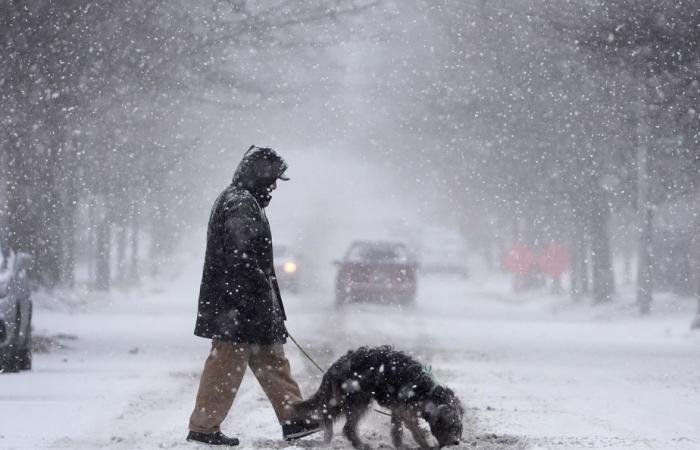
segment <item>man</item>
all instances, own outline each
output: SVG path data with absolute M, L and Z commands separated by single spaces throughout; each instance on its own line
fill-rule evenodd
M 212 349 L 205 363 L 196 400 L 195 408 L 190 418 L 188 440 L 218 445 L 238 445 L 238 439 L 225 436 L 220 430 L 220 426 L 230 409 L 247 367 L 251 368 L 273 407 L 282 427 L 283 437 L 287 440 L 299 438 L 320 430 L 318 423 L 307 420 L 296 420 L 291 404 L 302 399 L 299 387 L 291 376 L 289 364 L 283 349 L 287 334 L 284 322 L 286 318 L 274 270 L 271 233 L 264 209 L 269 203 L 278 179 L 289 180 L 284 174 L 287 163 L 273 149 L 251 146 L 238 166 L 231 184 L 216 198 L 209 220 L 204 269 L 201 283 L 195 335 L 212 339 Z

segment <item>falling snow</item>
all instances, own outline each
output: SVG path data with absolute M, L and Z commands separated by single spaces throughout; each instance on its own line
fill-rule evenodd
M 272 230 L 276 272 L 289 330 L 323 369 L 358 345 L 393 345 L 424 362 L 436 379 L 452 387 L 466 406 L 463 448 L 503 449 L 546 448 L 700 448 L 697 422 L 700 315 L 700 10 L 692 0 L 464 1 L 460 0 L 134 1 L 123 2 L 6 0 L 0 8 L 0 448 L 130 449 L 137 448 L 199 448 L 183 439 L 210 341 L 193 336 L 210 209 L 251 144 L 274 148 L 289 165 L 264 211 Z M 320 437 L 286 444 L 262 391 L 248 373 L 223 428 L 249 449 L 320 446 Z M 293 373 L 307 395 L 317 390 L 321 372 L 289 341 L 286 346 Z M 385 417 L 371 413 L 361 431 L 375 448 L 390 448 Z M 405 248 L 397 258 L 348 254 L 358 241 L 372 248 Z M 342 386 L 347 393 L 363 389 L 360 375 Z M 377 378 L 397 369 L 383 365 L 371 369 Z M 246 269 L 254 270 L 255 254 L 242 253 Z M 351 448 L 338 432 L 331 448 Z M 407 383 L 400 395 L 411 399 L 416 386 Z

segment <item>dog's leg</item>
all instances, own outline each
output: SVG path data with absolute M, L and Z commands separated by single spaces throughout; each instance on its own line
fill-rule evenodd
M 329 445 L 331 441 L 333 436 L 333 420 L 329 419 L 325 419 L 324 421 L 323 419 L 324 435 L 324 442 Z
M 427 440 L 427 432 L 420 428 L 417 418 L 413 417 L 405 419 L 405 422 L 414 439 L 422 449 L 431 449 L 431 447 Z
M 361 450 L 372 450 L 369 445 L 362 442 L 357 433 L 359 422 L 365 412 L 367 405 L 361 404 L 355 404 L 347 411 L 346 418 L 346 422 L 343 428 L 343 432 L 345 436 L 356 449 Z
M 403 448 L 402 436 L 403 432 L 402 419 L 399 411 L 395 409 L 396 410 L 392 410 L 391 423 L 391 434 L 392 440 L 394 445 L 397 450 L 402 450 Z
M 348 415 L 343 430 L 345 437 L 349 440 L 353 447 L 359 450 L 371 450 L 371 447 L 369 445 L 362 442 L 357 433 L 357 427 L 359 423 L 359 419 L 354 415 Z

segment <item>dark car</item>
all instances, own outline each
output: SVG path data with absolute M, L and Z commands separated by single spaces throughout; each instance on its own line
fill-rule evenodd
M 335 262 L 338 267 L 336 279 L 336 305 L 341 306 L 349 302 L 369 301 L 410 305 L 415 302 L 417 286 L 416 273 L 417 265 L 407 247 L 402 242 L 384 241 L 354 241 L 349 247 L 342 260 Z
M 31 263 L 31 257 L 24 253 L 16 253 L 0 244 L 0 372 L 12 372 L 31 369 L 32 361 L 32 351 L 31 328 L 32 306 L 26 271 Z
M 277 278 L 281 290 L 293 293 L 298 293 L 301 285 L 300 278 L 300 271 L 302 270 L 301 257 L 287 245 L 281 244 L 274 244 L 274 265 Z

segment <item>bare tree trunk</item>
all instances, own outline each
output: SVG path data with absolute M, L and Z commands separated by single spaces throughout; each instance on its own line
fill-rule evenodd
M 625 286 L 629 286 L 632 282 L 632 261 L 635 244 L 634 221 L 628 212 L 625 212 L 623 217 L 620 219 L 624 221 L 622 228 L 624 233 L 621 240 L 622 244 L 621 249 L 624 266 L 623 264 L 622 282 Z
M 649 207 L 643 208 L 643 214 L 640 233 L 637 281 L 637 302 L 641 314 L 648 314 L 653 300 L 652 294 L 653 284 L 653 228 L 652 224 L 653 220 L 653 210 Z
M 35 250 L 36 264 L 41 271 L 41 278 L 46 286 L 53 287 L 60 281 L 62 273 L 63 240 L 64 210 L 64 205 L 62 193 L 63 157 L 65 153 L 65 139 L 62 115 L 56 107 L 48 108 L 47 130 L 50 136 L 49 146 L 43 150 L 39 148 L 38 159 L 30 170 L 38 172 L 39 176 L 37 183 L 40 192 L 34 208 L 38 210 L 39 222 L 34 238 L 42 244 Z
M 74 174 L 78 171 L 75 157 L 78 151 L 79 139 L 74 136 L 71 140 L 70 153 L 64 156 L 64 174 L 70 174 L 70 176 L 63 176 L 59 182 L 61 184 L 63 195 L 62 201 L 64 208 L 62 215 L 62 222 L 61 231 L 63 239 L 60 282 L 64 285 L 73 288 L 75 284 L 76 254 L 76 247 L 78 239 L 77 234 L 76 227 L 79 197 L 77 188 L 79 181 Z
M 614 277 L 610 249 L 610 242 L 608 225 L 609 221 L 610 213 L 609 207 L 602 200 L 597 200 L 594 204 L 593 213 L 589 225 L 591 240 L 592 272 L 592 287 L 593 301 L 597 303 L 611 302 L 614 291 Z
M 8 153 L 7 149 L 8 141 L 3 135 L 0 135 L 0 237 L 0 246 L 8 245 L 5 241 L 8 233 L 8 219 L 9 213 L 8 206 L 8 191 L 7 187 L 9 186 L 8 165 Z M 4 250 L 1 246 L 0 250 Z
M 700 329 L 700 221 L 697 221 L 695 225 L 695 232 L 691 240 L 691 250 L 690 248 L 691 256 L 691 270 L 694 293 L 695 298 L 697 302 L 697 312 L 695 317 L 691 323 L 691 329 Z
M 139 280 L 139 240 L 140 224 L 138 211 L 135 201 L 131 208 L 131 228 L 130 257 L 131 259 L 129 267 L 129 281 L 136 284 Z
M 96 230 L 96 259 L 95 286 L 97 290 L 102 290 L 106 291 L 110 289 L 111 273 L 111 269 L 110 265 L 111 253 L 110 225 L 108 220 L 101 220 L 98 224 Z
M 97 223 L 95 210 L 96 206 L 92 200 L 88 206 L 88 229 L 87 238 L 85 242 L 86 249 L 85 256 L 86 254 L 87 278 L 90 288 L 94 288 L 95 272 L 95 260 L 96 248 L 97 248 L 95 236 Z
M 697 303 L 698 308 L 697 311 L 696 316 L 691 323 L 691 329 L 700 329 L 700 282 L 696 283 L 695 291 L 695 295 Z
M 580 278 L 581 276 L 581 292 L 582 296 L 589 296 L 591 291 L 590 284 L 590 268 L 591 262 L 589 246 L 590 242 L 586 228 L 583 232 L 580 251 L 582 256 L 581 261 Z
M 111 275 L 111 231 L 110 214 L 108 214 L 108 196 L 104 195 L 97 198 L 95 204 L 95 217 L 96 221 L 95 228 L 95 289 L 106 291 L 110 289 Z
M 61 266 L 61 274 L 60 278 L 62 283 L 68 287 L 73 288 L 75 284 L 75 209 L 72 202 L 68 202 L 69 205 L 65 211 L 62 229 L 63 241 L 63 254 Z
M 637 150 L 637 205 L 639 225 L 638 260 L 637 277 L 637 287 L 636 300 L 641 315 L 649 314 L 653 297 L 653 222 L 651 172 L 651 157 L 648 146 L 649 141 L 646 110 L 641 101 L 636 107 L 636 120 L 633 124 L 632 135 L 633 143 Z M 646 92 L 643 87 L 640 92 Z
M 26 116 L 26 111 L 16 111 L 16 116 L 12 123 L 11 128 L 7 128 L 3 147 L 6 167 L 5 173 L 7 186 L 5 235 L 6 240 L 5 245 L 18 251 L 26 252 L 36 256 L 37 242 L 35 238 L 38 227 L 37 213 L 30 208 L 28 202 L 28 197 L 36 197 L 36 172 L 31 170 L 31 162 L 35 156 L 35 150 L 31 144 L 31 129 Z M 10 71 L 9 85 L 5 83 L 6 87 L 15 89 L 9 95 L 18 99 L 24 99 L 25 95 L 23 89 L 29 86 L 28 77 L 15 71 L 15 78 Z M 34 279 L 38 279 L 40 272 L 37 264 L 33 264 L 29 270 L 29 276 Z
M 570 283 L 570 295 L 572 299 L 576 300 L 580 298 L 580 266 L 579 261 L 580 257 L 579 250 L 578 235 L 574 232 L 570 241 L 571 254 Z
M 639 124 L 636 131 L 638 177 L 637 182 L 638 193 L 639 229 L 637 288 L 637 303 L 641 314 L 648 314 L 653 300 L 652 294 L 653 286 L 653 247 L 653 213 L 650 196 L 651 192 L 648 151 L 645 133 L 647 129 Z
M 8 213 L 8 243 L 13 249 L 35 254 L 35 241 L 32 237 L 38 221 L 26 203 L 26 196 L 34 194 L 33 184 L 34 178 L 31 173 L 27 170 L 28 160 L 32 150 L 24 147 L 28 139 L 21 136 L 24 130 L 19 129 L 14 133 L 10 133 L 8 149 L 8 169 L 7 173 L 9 186 L 7 203 Z M 29 270 L 32 275 L 36 272 L 36 264 Z
M 122 224 L 117 227 L 116 232 L 116 244 L 117 246 L 116 251 L 117 279 L 120 283 L 126 280 L 127 270 L 126 258 L 127 236 L 127 230 L 125 225 Z
M 632 269 L 632 255 L 630 250 L 627 246 L 627 243 L 625 243 L 625 247 L 623 250 L 624 265 L 623 268 L 623 283 L 626 287 L 631 283 L 632 275 L 631 277 Z M 627 242 L 628 238 L 626 236 L 625 239 Z
M 588 258 L 586 232 L 586 227 L 583 219 L 577 212 L 574 216 L 573 234 L 571 245 L 571 295 L 572 299 L 577 300 L 587 295 L 589 291 L 588 268 Z

